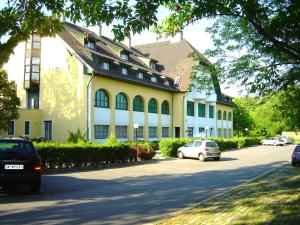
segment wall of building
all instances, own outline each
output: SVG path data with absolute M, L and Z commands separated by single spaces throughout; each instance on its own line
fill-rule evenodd
M 92 138 L 95 139 L 94 130 L 94 125 L 109 125 L 109 133 L 115 134 L 115 125 L 123 125 L 127 126 L 127 138 L 120 141 L 129 140 L 134 140 L 134 131 L 133 124 L 136 123 L 143 127 L 144 140 L 149 141 L 147 140 L 153 141 L 162 138 L 162 127 L 165 126 L 169 127 L 169 135 L 171 138 L 172 132 L 172 125 L 171 121 L 172 115 L 172 99 L 173 93 L 165 91 L 137 85 L 120 81 L 114 80 L 99 76 L 94 76 L 92 83 L 92 106 L 95 106 L 95 94 L 98 89 L 104 89 L 108 95 L 109 99 L 109 108 L 103 108 L 93 107 L 92 113 Z M 115 108 L 116 102 L 116 96 L 120 93 L 124 93 L 128 101 L 128 110 L 118 110 Z M 133 100 L 136 96 L 140 96 L 143 100 L 144 106 L 144 112 L 139 112 L 133 111 Z M 148 103 L 151 98 L 157 99 L 158 113 L 148 113 Z M 161 105 L 164 100 L 168 100 L 170 115 L 165 115 L 161 113 Z M 153 138 L 149 139 L 149 134 L 148 127 L 151 126 L 157 126 L 157 138 Z M 104 140 L 97 139 L 98 142 L 103 142 Z
M 76 132 L 78 128 L 82 133 L 86 133 L 87 104 L 87 85 L 89 77 L 83 74 L 83 65 L 65 46 L 62 40 L 55 38 L 46 37 L 42 38 L 41 57 L 40 97 L 40 107 L 43 111 L 42 123 L 45 121 L 52 121 L 52 125 L 53 141 L 65 142 L 69 135 L 69 131 Z
M 217 135 L 219 137 L 223 137 L 227 138 L 229 137 L 233 137 L 233 107 L 226 105 L 218 103 L 217 102 L 216 111 L 216 117 Z M 218 119 L 218 113 L 219 109 L 221 112 L 221 119 L 222 120 Z M 230 111 L 231 113 L 231 121 L 228 120 L 228 115 Z M 226 118 L 224 121 L 223 116 L 224 110 L 226 113 Z

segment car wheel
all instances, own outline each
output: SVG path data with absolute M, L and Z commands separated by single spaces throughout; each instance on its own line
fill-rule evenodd
M 213 158 L 215 161 L 219 161 L 220 159 L 220 157 L 215 157 Z
M 199 154 L 198 159 L 202 162 L 204 162 L 206 159 L 204 155 L 203 154 Z
M 274 142 L 273 145 L 274 146 L 278 145 Z
M 40 190 L 41 185 L 41 181 L 39 180 L 37 181 L 36 181 L 30 184 L 30 192 L 34 194 L 37 194 Z
M 184 155 L 180 150 L 177 154 L 178 158 L 183 159 L 184 159 Z

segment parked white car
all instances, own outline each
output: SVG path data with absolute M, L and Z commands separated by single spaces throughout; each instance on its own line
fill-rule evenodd
M 263 145 L 271 145 L 276 146 L 281 145 L 285 145 L 285 142 L 282 138 L 278 137 L 271 137 L 265 140 L 262 140 L 261 143 Z
M 201 161 L 205 161 L 207 158 L 211 158 L 217 161 L 220 159 L 221 153 L 220 149 L 217 143 L 213 141 L 209 140 L 194 140 L 179 148 L 177 152 L 177 154 L 179 158 L 197 158 Z

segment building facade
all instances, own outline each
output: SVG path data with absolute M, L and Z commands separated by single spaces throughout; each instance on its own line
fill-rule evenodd
M 134 140 L 156 141 L 162 138 L 194 136 L 213 136 L 232 137 L 232 113 L 233 105 L 229 96 L 227 102 L 221 99 L 225 97 L 218 91 L 208 96 L 198 91 L 189 91 L 188 87 L 190 83 L 190 72 L 194 62 L 190 61 L 186 53 L 193 50 L 185 40 L 180 41 L 178 46 L 169 43 L 172 49 L 184 46 L 185 52 L 174 57 L 174 62 L 164 62 L 169 56 L 168 48 L 159 56 L 147 51 L 147 45 L 142 46 L 128 47 L 101 35 L 70 23 L 65 23 L 65 30 L 53 37 L 42 37 L 34 34 L 31 39 L 18 45 L 9 61 L 5 66 L 10 80 L 15 80 L 17 87 L 17 93 L 21 100 L 20 117 L 17 121 L 11 121 L 7 135 L 16 136 L 24 135 L 34 138 L 42 137 L 49 141 L 66 142 L 70 131 L 75 132 L 79 129 L 91 141 L 104 142 L 110 134 L 114 134 L 119 141 Z M 218 122 L 217 117 L 218 110 L 227 115 Z M 181 66 L 182 62 L 187 69 L 183 72 Z

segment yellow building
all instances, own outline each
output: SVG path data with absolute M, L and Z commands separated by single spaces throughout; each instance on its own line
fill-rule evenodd
M 31 39 L 18 45 L 5 66 L 10 80 L 15 80 L 17 85 L 17 93 L 21 100 L 20 117 L 17 121 L 11 121 L 10 128 L 7 135 L 15 136 L 26 135 L 32 138 L 42 137 L 50 141 L 65 142 L 69 135 L 69 131 L 74 132 L 80 129 L 90 141 L 104 142 L 111 132 L 121 141 L 132 140 L 136 137 L 140 140 L 153 141 L 168 137 L 203 136 L 204 130 L 208 136 L 217 136 L 217 130 L 222 129 L 224 136 L 228 137 L 232 135 L 232 115 L 233 104 L 231 98 L 223 96 L 218 89 L 209 97 L 197 90 L 189 91 L 190 79 L 190 72 L 195 62 L 188 57 L 188 52 L 195 51 L 186 40 L 181 40 L 176 44 L 163 42 L 166 48 L 159 47 L 160 43 L 132 47 L 128 47 L 103 36 L 69 23 L 65 23 L 65 30 L 53 37 L 42 37 L 34 34 Z M 217 109 L 226 112 L 226 118 L 222 116 L 221 124 L 216 118 Z M 176 56 L 169 55 L 177 49 Z M 152 52 L 148 51 L 149 46 L 156 51 Z M 160 49 L 160 54 L 155 54 Z

